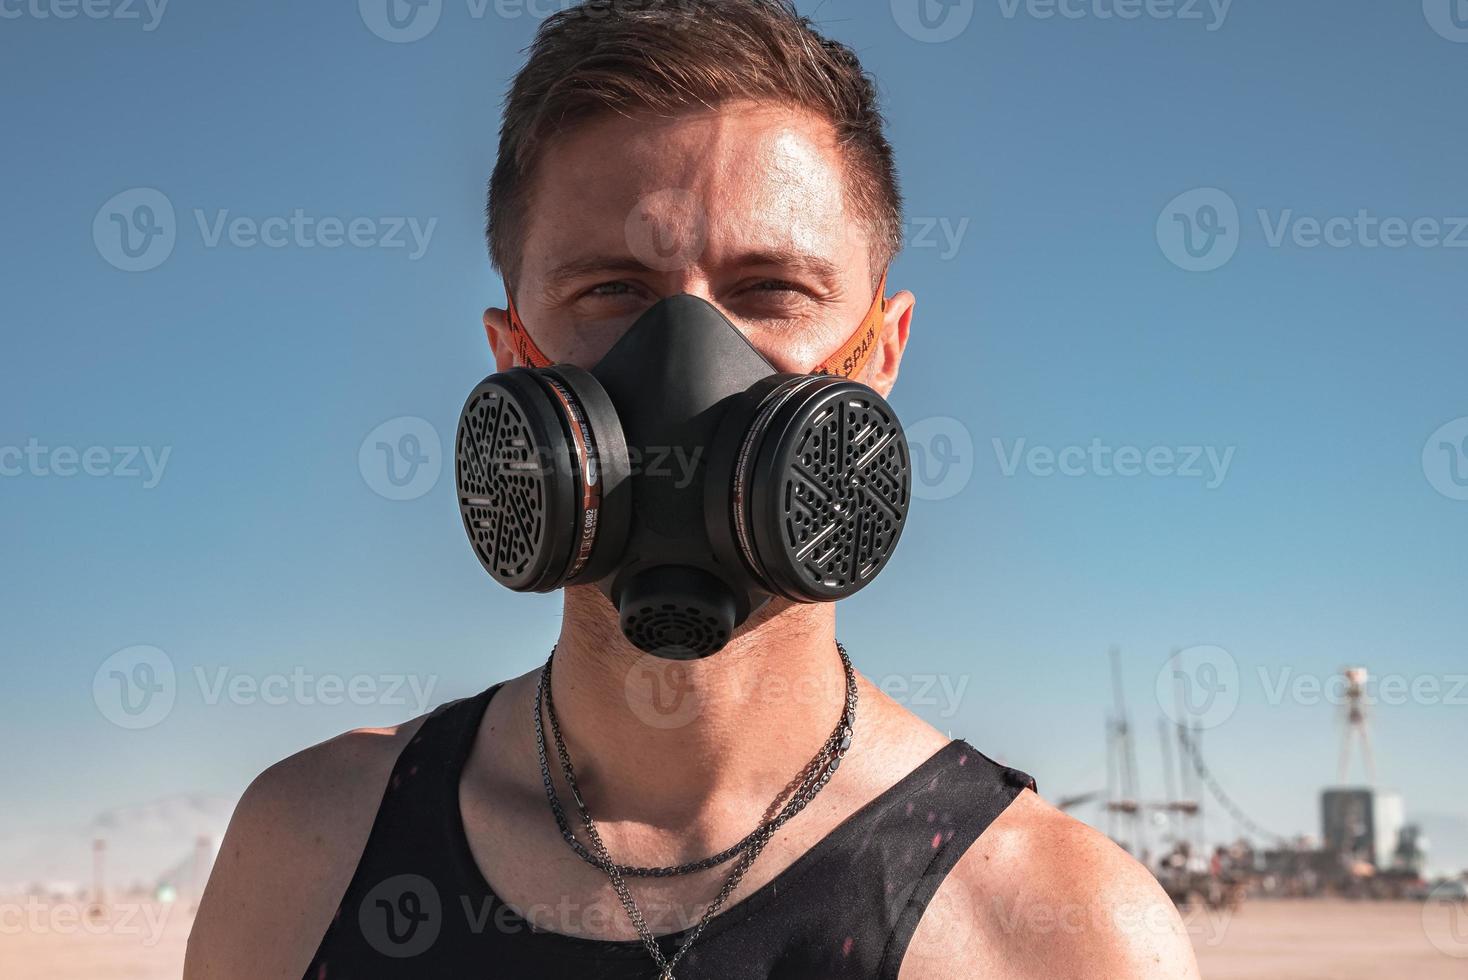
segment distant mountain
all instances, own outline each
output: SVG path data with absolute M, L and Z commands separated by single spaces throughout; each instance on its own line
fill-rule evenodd
M 104 811 L 83 825 L 52 828 L 0 839 L 0 894 L 23 893 L 38 884 L 57 891 L 87 887 L 92 880 L 93 840 L 106 841 L 105 883 L 111 891 L 140 887 L 150 890 L 166 880 L 184 891 L 192 887 L 195 871 L 207 876 L 207 867 L 196 867 L 201 838 L 209 864 L 216 852 L 236 802 L 228 798 L 188 794 Z

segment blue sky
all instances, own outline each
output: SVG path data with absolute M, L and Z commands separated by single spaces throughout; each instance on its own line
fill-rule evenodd
M 1468 557 L 1468 325 L 1465 320 L 1468 13 L 1446 3 L 964 0 L 923 20 L 910 0 L 801 3 L 880 78 L 909 203 L 909 243 L 891 278 L 920 297 L 895 403 L 924 453 L 923 494 L 892 569 L 842 610 L 840 631 L 861 670 L 899 690 L 934 723 L 1035 774 L 1052 797 L 1103 784 L 1108 646 L 1122 649 L 1146 796 L 1160 796 L 1156 677 L 1173 649 L 1223 647 L 1228 691 L 1206 737 L 1211 766 L 1254 818 L 1285 833 L 1315 830 L 1318 787 L 1334 781 L 1340 710 L 1292 685 L 1358 662 L 1419 688 L 1372 714 L 1381 782 L 1403 792 L 1410 814 L 1463 814 Z M 0 484 L 4 782 L 0 835 L 85 818 L 101 809 L 190 791 L 234 795 L 267 763 L 346 728 L 402 720 L 418 699 L 390 679 L 410 674 L 431 705 L 528 669 L 542 660 L 559 624 L 555 597 L 519 597 L 493 587 L 463 542 L 448 473 L 433 480 L 467 389 L 490 369 L 478 312 L 504 296 L 481 247 L 482 187 L 493 162 L 500 96 L 549 0 L 439 0 L 396 28 L 379 2 L 101 4 L 68 20 L 58 0 L 4 6 L 5 156 Z M 114 674 L 148 683 L 138 664 L 173 670 L 172 702 L 137 730 L 108 698 Z M 378 686 L 332 707 L 289 692 L 324 676 Z M 398 487 L 377 462 L 380 442 L 398 457 Z

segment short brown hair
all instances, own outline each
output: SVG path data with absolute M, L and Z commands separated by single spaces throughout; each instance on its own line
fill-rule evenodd
M 548 140 L 567 125 L 601 113 L 646 110 L 669 114 L 699 105 L 712 107 L 736 97 L 795 104 L 830 120 L 846 157 L 847 196 L 856 214 L 869 226 L 878 275 L 901 247 L 902 205 L 892 148 L 885 135 L 874 81 L 849 47 L 825 38 L 786 0 L 587 0 L 545 19 L 506 99 L 497 163 L 489 184 L 487 234 L 492 262 L 512 286 L 520 271 L 519 241 L 538 155 Z

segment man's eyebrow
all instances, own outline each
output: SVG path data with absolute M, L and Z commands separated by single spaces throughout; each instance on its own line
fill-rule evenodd
M 828 284 L 839 280 L 840 271 L 837 265 L 818 255 L 798 250 L 777 248 L 758 250 L 740 254 L 730 259 L 725 265 L 736 268 L 758 266 L 784 268 L 808 274 Z M 642 274 L 653 270 L 645 263 L 631 255 L 597 255 L 568 261 L 553 268 L 546 275 L 547 287 L 554 288 L 590 275 Z
M 634 257 L 625 255 L 608 255 L 581 258 L 558 265 L 549 271 L 546 276 L 547 285 L 553 288 L 583 277 L 594 274 L 618 274 L 643 273 L 650 271 L 647 265 Z
M 731 264 L 741 266 L 772 266 L 786 268 L 805 273 L 828 284 L 838 281 L 840 274 L 839 267 L 823 257 L 812 253 L 789 249 L 767 249 L 738 255 Z

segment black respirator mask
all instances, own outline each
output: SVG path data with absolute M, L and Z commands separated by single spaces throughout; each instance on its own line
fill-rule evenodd
M 714 306 L 692 295 L 673 296 L 649 308 L 591 370 L 550 362 L 535 346 L 510 305 L 511 336 L 522 362 L 538 366 L 493 374 L 473 389 L 463 409 L 456 438 L 457 489 L 465 530 L 482 565 L 499 583 L 519 592 L 545 592 L 593 582 L 619 610 L 622 633 L 640 650 L 668 659 L 698 659 L 719 651 L 750 614 L 776 595 L 800 602 L 831 602 L 850 596 L 869 583 L 890 559 L 904 526 L 910 500 L 910 452 L 897 416 L 878 392 L 848 378 L 864 365 L 880 328 L 884 304 L 880 287 L 871 315 L 837 354 L 811 375 L 779 373 Z

